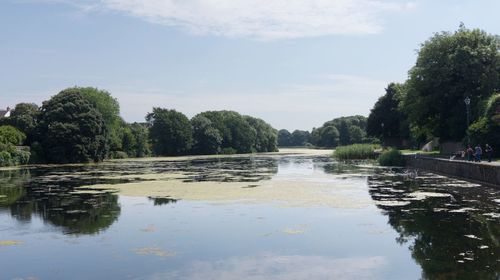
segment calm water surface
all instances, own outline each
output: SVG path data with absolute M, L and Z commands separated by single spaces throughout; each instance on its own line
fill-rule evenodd
M 500 279 L 500 192 L 494 189 L 428 173 L 396 169 L 376 168 L 366 163 L 341 164 L 321 156 L 302 157 L 290 156 L 257 157 L 171 161 L 133 161 L 109 163 L 95 166 L 47 167 L 0 171 L 0 279 L 495 279 Z M 146 183 L 160 178 L 140 176 L 146 174 L 166 174 L 184 171 L 183 183 L 212 182 L 245 182 L 244 187 L 256 192 L 262 182 L 284 179 L 315 183 L 314 178 L 321 178 L 321 183 L 351 199 L 366 202 L 350 207 L 330 207 L 323 205 L 295 205 L 289 207 L 269 201 L 255 202 L 176 199 L 168 196 L 133 197 L 107 191 L 82 193 L 79 187 L 100 184 Z

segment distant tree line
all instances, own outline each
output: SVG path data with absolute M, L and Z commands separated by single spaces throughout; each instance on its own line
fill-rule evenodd
M 200 113 L 190 120 L 183 114 L 174 110 L 155 108 L 146 117 L 146 123 L 127 123 L 120 116 L 120 107 L 118 102 L 109 92 L 89 87 L 76 87 L 63 90 L 39 107 L 35 104 L 25 103 L 17 104 L 9 117 L 0 119 L 0 166 L 33 163 L 67 163 L 98 162 L 105 159 L 133 157 L 201 154 L 268 152 L 277 151 L 277 131 L 261 119 L 241 115 L 231 111 L 211 111 Z
M 390 83 L 386 89 L 385 95 L 379 98 L 368 117 L 367 130 L 368 135 L 379 138 L 384 142 L 390 138 L 405 139 L 418 146 L 436 137 L 443 141 L 451 141 L 474 145 L 487 143 L 496 146 L 496 152 L 500 151 L 500 101 L 500 43 L 500 37 L 477 29 L 470 30 L 461 25 L 458 31 L 437 33 L 421 45 L 415 65 L 410 69 L 407 80 L 403 83 Z M 470 101 L 468 113 L 465 100 Z
M 278 132 L 278 144 L 281 146 L 311 146 L 332 148 L 342 145 L 347 145 L 361 143 L 370 143 L 376 141 L 376 139 L 367 137 L 366 129 L 367 123 L 367 118 L 363 116 L 358 115 L 354 116 L 350 116 L 337 118 L 326 122 L 319 128 L 313 128 L 311 133 L 307 131 L 296 130 L 291 133 L 287 130 L 283 129 Z

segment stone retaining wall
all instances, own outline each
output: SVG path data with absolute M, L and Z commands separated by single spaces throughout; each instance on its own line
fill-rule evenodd
M 406 162 L 406 166 L 429 171 L 473 181 L 483 184 L 491 185 L 496 187 L 500 187 L 500 165 L 497 165 L 485 163 L 477 163 L 458 160 L 452 160 L 435 158 L 418 155 L 405 155 Z

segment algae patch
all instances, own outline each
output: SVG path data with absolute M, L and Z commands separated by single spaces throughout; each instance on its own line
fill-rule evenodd
M 13 246 L 23 244 L 23 241 L 13 240 L 0 240 L 0 246 Z
M 138 248 L 134 249 L 134 252 L 139 255 L 154 255 L 160 257 L 171 257 L 176 256 L 176 253 L 171 251 L 167 251 L 162 249 L 158 247 L 145 247 L 141 248 Z

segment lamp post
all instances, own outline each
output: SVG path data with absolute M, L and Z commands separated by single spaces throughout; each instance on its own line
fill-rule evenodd
M 467 122 L 466 132 L 467 134 L 467 143 L 470 144 L 470 136 L 468 130 L 468 129 L 470 122 L 470 103 L 471 101 L 469 97 L 467 96 L 464 100 L 466 106 Z

